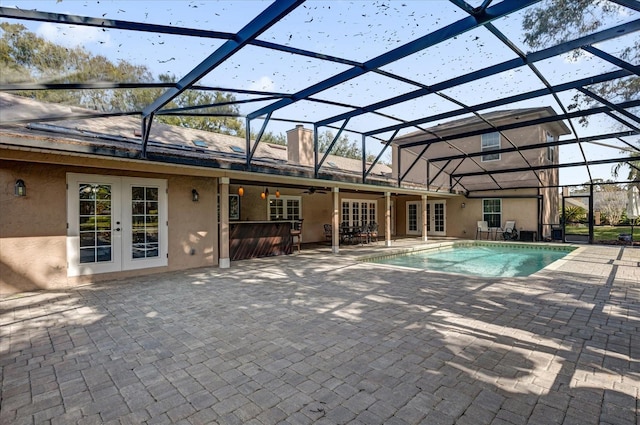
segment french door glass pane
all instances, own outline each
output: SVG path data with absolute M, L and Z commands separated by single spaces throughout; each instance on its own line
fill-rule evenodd
M 96 257 L 95 252 L 95 248 L 91 247 L 93 248 L 81 248 L 80 251 L 80 263 L 91 263 L 96 262 L 95 259 Z
M 159 193 L 158 188 L 152 187 L 147 187 L 146 189 L 146 193 L 145 193 L 147 202 L 148 201 L 158 201 L 159 197 L 158 199 Z
M 435 231 L 438 232 L 443 232 L 444 230 L 444 224 L 445 220 L 444 213 L 444 204 L 440 203 L 436 203 L 435 205 L 434 203 L 434 211 Z
M 97 184 L 83 183 L 79 185 L 79 231 L 80 253 L 80 263 L 85 263 L 106 262 L 111 261 L 112 255 L 112 220 L 111 211 L 112 189 L 111 185 L 105 184 Z
M 145 210 L 145 205 L 144 201 L 132 201 L 132 214 L 137 215 L 143 215 Z
M 350 203 L 348 202 L 342 202 L 342 223 L 346 223 L 346 225 L 350 225 Z
M 111 261 L 112 257 L 112 251 L 111 247 L 98 247 L 96 251 L 97 256 L 97 262 L 107 262 Z
M 158 202 L 156 201 L 147 201 L 146 204 L 146 212 L 147 216 L 151 215 L 152 216 L 156 216 L 157 218 L 158 212 Z
M 159 188 L 155 187 L 132 186 L 131 195 L 132 228 L 131 231 L 132 240 L 131 253 L 132 259 L 158 257 L 159 253 L 158 246 L 158 226 L 159 222 L 158 207 Z
M 418 222 L 417 205 L 415 204 L 410 204 L 408 205 L 409 217 L 408 219 L 409 223 L 409 230 L 412 231 L 417 231 L 418 229 Z
M 102 231 L 97 233 L 97 241 L 96 239 L 97 246 L 101 246 L 103 247 L 112 245 L 112 232 L 110 231 Z
M 361 225 L 364 226 L 367 224 L 368 215 L 368 211 L 367 206 L 368 208 L 368 203 L 364 202 L 362 203 L 361 204 Z
M 144 188 L 142 187 L 133 187 L 132 190 L 132 201 L 140 201 L 145 199 Z
M 360 211 L 359 206 L 360 206 L 358 202 L 356 202 L 352 204 L 352 225 L 357 226 L 359 225 L 360 217 Z
M 81 216 L 79 220 L 79 229 L 81 232 L 85 231 L 91 231 L 95 229 L 96 227 L 96 223 L 93 216 Z
M 375 223 L 376 221 L 377 212 L 376 209 L 377 204 L 372 202 L 373 203 L 369 203 L 369 223 Z
M 342 201 L 342 214 L 341 223 L 345 223 L 350 226 L 364 226 L 368 224 L 376 222 L 377 215 L 375 202 L 365 201 L 361 202 L 357 201 Z

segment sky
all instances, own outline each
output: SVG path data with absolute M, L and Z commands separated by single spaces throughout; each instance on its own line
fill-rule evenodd
M 257 39 L 360 62 L 364 62 L 466 17 L 466 13 L 447 1 L 438 0 L 336 1 L 311 1 L 306 2 L 261 35 Z M 136 64 L 144 64 L 156 75 L 167 73 L 183 76 L 223 44 L 224 40 L 116 30 L 25 21 L 21 21 L 27 28 L 50 41 L 70 47 L 81 46 L 93 53 L 103 55 L 113 61 L 124 60 Z M 1 0 L 2 6 L 51 12 L 235 33 L 270 5 L 268 1 L 166 1 L 47 0 L 29 1 Z M 294 93 L 346 70 L 352 66 L 250 46 L 247 46 L 203 78 L 201 83 L 209 86 L 281 93 Z M 383 70 L 425 85 L 432 85 L 513 58 L 515 54 L 485 29 L 481 27 L 384 66 Z M 545 87 L 528 67 L 521 67 L 467 84 L 443 90 L 442 94 L 469 105 Z M 359 106 L 364 106 L 404 93 L 416 90 L 417 86 L 372 73 L 368 73 L 313 96 L 319 99 Z M 616 69 L 613 65 L 587 54 L 576 59 L 568 55 L 539 62 L 535 64 L 552 85 Z M 266 130 L 278 134 L 294 127 L 297 121 L 315 121 L 352 110 L 351 108 L 301 101 L 275 112 L 273 117 L 292 120 L 288 122 L 270 121 Z M 410 120 L 460 108 L 443 96 L 432 94 L 379 111 L 386 114 Z M 522 11 L 492 22 L 524 52 L 531 50 L 523 42 L 521 27 Z M 593 117 L 586 128 L 575 122 L 573 127 L 581 138 L 601 132 L 621 131 L 622 127 L 609 117 Z M 387 127 L 400 121 L 369 113 L 353 118 L 347 128 L 362 131 Z M 616 140 L 604 142 L 614 148 L 583 144 L 583 150 L 588 159 L 624 156 L 617 151 L 623 144 Z M 589 179 L 584 167 L 560 170 L 561 184 L 581 184 Z M 563 112 L 554 98 L 550 97 L 508 105 L 508 108 L 552 106 L 557 113 Z M 632 42 L 634 34 L 597 46 L 614 54 Z M 611 26 L 638 19 L 640 14 L 622 8 L 606 25 Z M 560 148 L 560 159 L 562 163 L 582 160 L 582 152 L 574 146 Z M 612 164 L 591 168 L 593 178 L 610 179 Z M 240 107 L 242 113 L 249 113 L 274 101 L 248 103 Z M 378 139 L 367 138 L 367 152 L 377 153 L 381 145 Z M 575 91 L 558 94 L 565 106 L 570 104 Z M 251 122 L 252 130 L 260 130 L 262 119 Z M 350 139 L 360 141 L 359 134 L 346 132 Z M 237 99 L 255 99 L 255 96 L 237 95 Z M 391 132 L 380 134 L 380 139 L 387 140 Z M 416 130 L 410 127 L 399 134 Z M 482 2 L 470 1 L 475 7 Z

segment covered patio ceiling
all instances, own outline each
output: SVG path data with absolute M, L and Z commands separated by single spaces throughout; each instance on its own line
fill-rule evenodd
M 616 182 L 627 183 L 628 169 L 640 171 L 640 94 L 625 96 L 613 92 L 605 98 L 597 92 L 600 85 L 627 82 L 640 77 L 640 54 L 630 55 L 633 61 L 623 59 L 622 51 L 638 48 L 640 25 L 640 2 L 629 0 L 594 1 L 590 12 L 605 7 L 617 11 L 591 30 L 573 34 L 542 48 L 532 49 L 526 45 L 522 22 L 528 12 L 549 2 L 537 0 L 363 1 L 322 1 L 280 0 L 274 2 L 256 1 L 145 2 L 15 1 L 15 7 L 0 6 L 0 19 L 22 24 L 40 35 L 71 47 L 80 45 L 115 62 L 120 60 L 147 66 L 152 72 L 176 75 L 175 81 L 77 81 L 72 74 L 44 75 L 38 80 L 2 79 L 0 91 L 65 90 L 91 91 L 161 88 L 161 93 L 137 110 L 105 110 L 103 115 L 139 115 L 141 124 L 140 158 L 146 158 L 150 131 L 156 116 L 221 116 L 217 107 L 231 104 L 239 107 L 247 129 L 246 148 L 246 169 L 250 171 L 256 147 L 266 132 L 281 133 L 299 123 L 313 126 L 316 135 L 330 129 L 336 138 L 346 135 L 362 142 L 363 184 L 372 165 L 365 156 L 374 155 L 374 164 L 389 155 L 390 145 L 397 137 L 420 130 L 425 131 L 425 140 L 402 145 L 400 149 L 446 142 L 471 135 L 466 131 L 443 140 L 429 136 L 428 128 L 455 119 L 474 117 L 488 124 L 474 135 L 562 120 L 572 133 L 548 144 L 560 147 L 559 163 L 549 167 L 532 164 L 490 171 L 479 166 L 473 173 L 455 174 L 460 163 L 482 154 L 478 152 L 460 152 L 436 159 L 455 184 L 445 190 L 469 192 L 464 181 L 477 176 L 559 168 L 561 186 L 610 179 L 612 166 L 624 164 Z M 558 115 L 504 126 L 495 125 L 483 115 L 498 110 L 552 107 Z M 234 101 L 170 109 L 168 103 L 195 91 L 232 93 Z M 326 155 L 317 152 L 316 178 L 325 165 Z M 510 188 L 491 183 L 485 190 Z M 0 126 L 16 123 L 1 121 Z M 502 153 L 516 148 L 504 147 Z

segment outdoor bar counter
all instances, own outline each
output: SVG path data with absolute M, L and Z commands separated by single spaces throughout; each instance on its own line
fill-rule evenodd
M 229 223 L 230 228 L 229 241 L 230 260 L 237 260 L 262 257 L 291 254 L 293 251 L 293 238 L 291 235 L 292 221 L 234 221 Z

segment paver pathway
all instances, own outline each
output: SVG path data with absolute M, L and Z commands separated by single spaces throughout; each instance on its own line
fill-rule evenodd
M 392 268 L 353 261 L 352 254 L 331 255 L 325 250 L 304 251 L 299 255 L 233 263 L 231 269 L 204 269 L 96 284 L 70 290 L 23 294 L 0 300 L 1 424 L 483 424 L 593 424 L 638 425 L 640 367 L 640 249 L 589 246 L 550 269 L 528 278 L 483 279 Z

